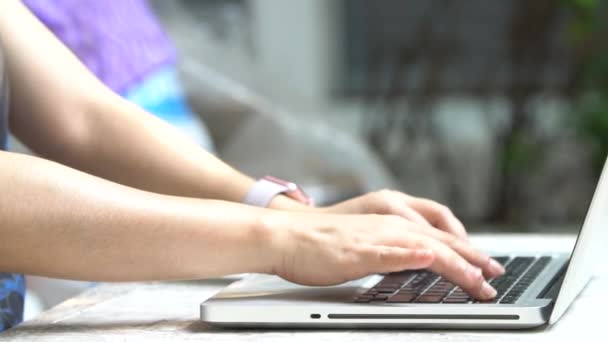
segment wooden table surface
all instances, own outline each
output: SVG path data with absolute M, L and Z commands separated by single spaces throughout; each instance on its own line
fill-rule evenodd
M 607 258 L 602 257 L 595 277 L 558 323 L 552 326 L 523 331 L 471 331 L 409 330 L 321 330 L 224 329 L 212 327 L 198 321 L 199 303 L 229 284 L 236 277 L 198 281 L 113 284 L 103 284 L 67 301 L 29 321 L 0 335 L 0 341 L 220 341 L 248 341 L 252 340 L 275 341 L 346 341 L 350 342 L 374 340 L 379 341 L 478 341 L 482 340 L 505 341 L 572 341 L 578 339 L 586 341 L 607 341 L 604 335 L 608 303 L 608 268 L 605 262 Z M 480 247 L 499 251 L 516 245 L 525 249 L 536 250 L 541 247 L 550 249 L 569 250 L 574 242 L 573 236 L 559 236 L 536 235 L 532 236 L 510 235 L 487 235 L 473 237 L 473 243 Z

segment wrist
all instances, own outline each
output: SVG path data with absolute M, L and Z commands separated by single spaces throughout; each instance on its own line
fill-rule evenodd
M 292 213 L 278 210 L 264 210 L 264 214 L 260 218 L 258 226 L 259 236 L 263 236 L 263 241 L 257 241 L 261 263 L 261 271 L 258 273 L 277 274 L 277 270 L 281 268 L 284 263 L 285 252 L 288 248 L 289 238 L 290 232 L 294 221 Z

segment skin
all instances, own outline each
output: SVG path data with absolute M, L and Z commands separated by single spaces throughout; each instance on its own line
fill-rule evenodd
M 387 190 L 367 194 L 329 207 L 312 208 L 283 196 L 276 197 L 268 208 L 251 207 L 239 203 L 253 184 L 253 180 L 187 140 L 168 125 L 124 100 L 101 84 L 18 0 L 0 0 L 0 38 L 11 83 L 11 106 L 10 127 L 13 133 L 41 157 L 34 157 L 0 151 L 0 215 L 2 243 L 0 250 L 0 271 L 99 281 L 124 281 L 203 278 L 246 272 L 275 274 L 288 280 L 305 285 L 333 285 L 375 273 L 427 267 L 443 275 L 480 299 L 490 299 L 496 292 L 484 279 L 501 275 L 505 270 L 489 257 L 475 250 L 468 242 L 464 227 L 448 208 L 433 201 Z

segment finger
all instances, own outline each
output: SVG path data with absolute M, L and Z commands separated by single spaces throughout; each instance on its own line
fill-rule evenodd
M 481 300 L 487 300 L 493 298 L 496 294 L 496 290 L 484 279 L 481 269 L 472 265 L 465 259 L 453 250 L 438 240 L 422 235 L 411 233 L 412 240 L 418 239 L 417 243 L 424 248 L 432 249 L 435 255 L 433 263 L 428 267 L 433 271 L 441 275 L 474 297 Z
M 457 238 L 450 234 L 445 232 L 423 226 L 413 225 L 407 228 L 415 232 L 429 236 L 440 241 L 455 251 L 473 265 L 481 269 L 485 277 L 492 278 L 500 276 L 504 274 L 505 270 L 503 266 L 495 260 L 491 258 L 487 255 L 475 249 L 469 243 Z
M 447 207 L 436 202 L 428 199 L 412 197 L 409 197 L 407 204 L 419 213 L 433 226 L 439 229 L 455 235 L 460 238 L 466 240 L 468 239 L 465 227 L 462 223 Z
M 381 246 L 369 245 L 361 249 L 360 253 L 364 262 L 367 274 L 376 273 L 384 273 L 397 272 L 412 269 L 420 269 L 428 267 L 433 263 L 434 257 L 433 251 L 426 249 L 413 249 L 388 246 Z
M 383 190 L 374 194 L 374 205 L 367 207 L 374 213 L 399 216 L 413 222 L 423 225 L 431 226 L 431 223 L 421 214 L 407 204 L 408 196 L 400 192 L 389 190 Z
M 402 208 L 395 213 L 395 214 L 404 218 L 410 221 L 418 224 L 424 226 L 432 227 L 431 223 L 426 220 L 422 215 L 415 210 L 404 204 Z

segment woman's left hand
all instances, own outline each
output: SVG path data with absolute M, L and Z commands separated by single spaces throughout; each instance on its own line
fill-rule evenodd
M 393 215 L 400 216 L 410 221 L 424 225 L 433 227 L 454 235 L 463 240 L 467 240 L 467 233 L 462 223 L 452 212 L 449 208 L 444 205 L 428 199 L 411 196 L 398 191 L 388 190 L 383 190 L 370 193 L 324 208 L 319 208 L 319 210 L 329 213 L 340 214 L 370 214 Z

